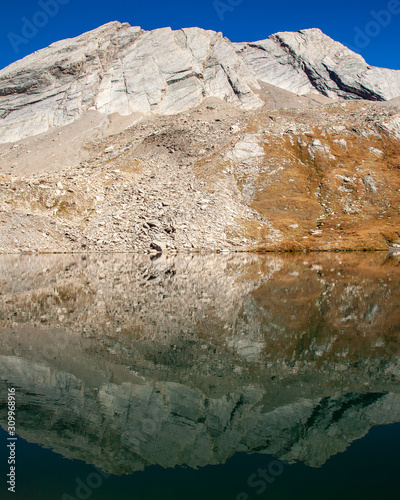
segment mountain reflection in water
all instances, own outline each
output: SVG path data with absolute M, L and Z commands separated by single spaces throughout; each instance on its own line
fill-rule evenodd
M 48 448 L 68 458 L 79 459 L 114 474 L 127 474 L 155 464 L 168 468 L 183 464 L 193 468 L 222 463 L 237 452 L 267 454 L 317 467 L 367 433 L 372 426 L 400 422 L 400 259 L 382 254 L 333 254 L 201 255 L 160 256 L 110 255 L 7 256 L 0 257 L 0 395 L 0 423 L 5 428 L 7 386 L 17 387 L 19 436 Z

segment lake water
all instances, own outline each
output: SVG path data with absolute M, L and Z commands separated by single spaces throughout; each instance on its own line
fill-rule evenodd
M 400 440 L 400 258 L 382 253 L 319 253 L 313 254 L 254 254 L 157 256 L 121 255 L 0 256 L 0 497 L 27 500 L 115 499 L 143 500 L 364 499 L 399 499 L 398 481 Z M 7 390 L 16 389 L 16 493 L 7 492 L 8 456 Z

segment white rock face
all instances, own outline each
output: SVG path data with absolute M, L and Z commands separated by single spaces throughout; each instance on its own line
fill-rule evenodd
M 386 69 L 369 66 L 361 56 L 353 52 L 340 43 L 333 40 L 318 29 L 309 29 L 296 32 L 282 32 L 272 35 L 267 39 L 260 42 L 235 44 L 236 49 L 256 75 L 259 80 L 302 95 L 313 93 L 319 93 L 332 98 L 383 100 L 388 100 L 400 95 L 400 71 Z
M 258 82 L 229 41 L 222 38 L 221 34 L 196 28 L 183 29 L 175 32 L 168 28 L 145 32 L 138 27 L 113 22 L 73 39 L 60 41 L 9 66 L 0 72 L 0 128 L 1 142 L 17 141 L 22 138 L 44 132 L 53 127 L 69 124 L 92 108 L 108 115 L 117 112 L 122 115 L 129 115 L 133 112 L 171 114 L 186 110 L 198 104 L 206 97 L 216 97 L 251 109 L 263 104 L 249 86 L 258 87 Z
M 132 27 L 126 23 L 112 22 L 75 38 L 57 42 L 12 64 L 0 72 L 0 143 L 11 142 L 71 123 L 90 110 L 96 110 L 107 115 L 114 113 L 125 115 L 136 113 L 174 114 L 192 108 L 209 96 L 249 109 L 260 107 L 264 104 L 257 92 L 261 81 L 299 94 L 319 93 L 329 97 L 386 100 L 400 95 L 400 71 L 369 67 L 361 57 L 316 29 L 306 30 L 294 33 L 278 33 L 261 42 L 245 44 L 233 44 L 219 33 L 195 28 L 187 28 L 176 31 L 166 28 L 146 32 L 139 27 Z

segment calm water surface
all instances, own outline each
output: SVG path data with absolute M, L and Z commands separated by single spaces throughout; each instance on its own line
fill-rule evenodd
M 115 255 L 1 256 L 0 264 L 0 498 L 29 499 L 235 500 L 272 499 L 399 499 L 398 473 L 400 464 L 400 258 L 379 254 L 333 254 L 204 255 L 160 256 Z M 7 492 L 7 388 L 15 388 L 17 409 L 16 494 Z

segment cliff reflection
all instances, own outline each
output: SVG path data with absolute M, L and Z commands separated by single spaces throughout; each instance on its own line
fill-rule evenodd
M 336 254 L 270 255 L 149 257 L 128 255 L 78 256 L 8 256 L 0 258 L 0 328 L 1 423 L 5 425 L 5 387 L 10 384 L 17 387 L 19 402 L 19 430 L 22 437 L 50 448 L 67 457 L 81 459 L 116 474 L 129 473 L 155 463 L 167 467 L 185 464 L 193 467 L 221 463 L 238 451 L 272 454 L 286 460 L 299 460 L 316 467 L 367 433 L 372 425 L 400 422 L 400 299 L 400 260 L 380 254 Z

